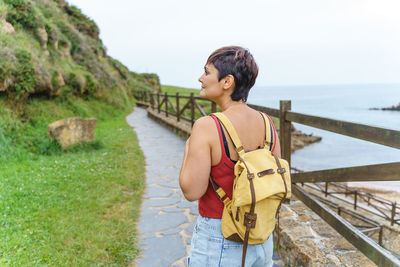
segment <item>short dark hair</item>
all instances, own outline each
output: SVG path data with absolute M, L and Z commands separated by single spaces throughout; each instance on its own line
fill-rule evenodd
M 235 87 L 233 92 L 231 96 L 232 100 L 237 101 L 242 100 L 246 102 L 248 97 L 248 93 L 255 83 L 258 73 L 258 67 L 253 57 L 250 52 L 246 49 L 238 46 L 226 46 L 216 50 L 211 54 L 207 60 L 207 64 L 212 63 L 218 71 L 219 75 L 218 79 L 220 80 L 230 74 L 234 77 Z

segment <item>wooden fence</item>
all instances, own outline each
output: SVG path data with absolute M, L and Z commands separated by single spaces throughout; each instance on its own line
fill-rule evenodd
M 392 226 L 395 224 L 400 225 L 400 215 L 398 211 L 400 211 L 400 207 L 396 201 L 391 201 L 357 189 L 348 187 L 348 186 L 343 184 L 332 182 L 326 182 L 322 184 L 320 183 L 313 183 L 313 189 L 323 193 L 325 197 L 332 196 L 337 198 L 336 195 L 353 196 L 353 209 L 361 208 L 371 213 L 384 219 L 389 221 Z M 368 208 L 367 210 L 362 206 L 360 206 L 360 202 L 364 203 Z M 333 192 L 328 190 L 333 187 Z M 302 187 L 304 184 L 302 182 Z
M 365 255 L 379 266 L 400 266 L 400 260 L 367 236 L 363 231 L 352 225 L 314 196 L 302 188 L 298 183 L 340 182 L 361 181 L 391 181 L 400 180 L 400 161 L 390 163 L 340 168 L 308 172 L 292 173 L 292 191 L 295 196 L 316 213 Z M 252 108 L 266 113 L 271 116 L 278 118 L 280 123 L 279 134 L 282 158 L 286 159 L 290 165 L 291 155 L 291 126 L 293 122 L 344 135 L 395 148 L 400 149 L 400 131 L 354 123 L 298 113 L 291 111 L 291 101 L 280 101 L 280 109 L 276 109 L 249 104 Z M 196 113 L 201 116 L 207 115 L 208 111 L 213 112 L 217 110 L 215 103 L 193 95 L 185 96 L 177 94 L 173 95 L 157 93 L 146 91 L 135 91 L 135 97 L 141 103 L 163 112 L 167 116 L 174 115 L 178 121 L 182 119 L 193 124 L 196 118 Z M 397 206 L 394 204 L 392 222 L 400 221 L 395 218 Z

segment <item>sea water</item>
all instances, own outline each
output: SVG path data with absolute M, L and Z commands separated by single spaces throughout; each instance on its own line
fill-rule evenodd
M 248 101 L 250 103 L 279 109 L 279 100 L 291 100 L 291 110 L 295 112 L 374 126 L 400 131 L 400 111 L 391 111 L 373 110 L 369 108 L 376 108 L 389 107 L 400 103 L 400 84 L 367 84 L 365 85 L 336 85 L 256 87 L 251 90 Z M 394 162 L 400 162 L 400 150 L 345 136 L 303 125 L 294 123 L 295 128 L 307 134 L 319 135 L 323 139 L 291 154 L 292 167 L 302 170 L 307 171 L 365 165 Z M 400 192 L 400 181 L 370 183 L 378 187 L 387 186 L 395 187 Z

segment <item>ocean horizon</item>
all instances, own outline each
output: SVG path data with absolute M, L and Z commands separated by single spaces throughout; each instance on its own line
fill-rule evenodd
M 315 85 L 285 86 L 272 86 L 254 87 L 249 94 L 248 103 L 279 109 L 279 100 L 291 100 L 292 111 L 317 116 L 391 129 L 400 131 L 400 111 L 371 110 L 371 108 L 378 108 L 389 107 L 400 103 L 400 84 L 342 84 L 340 85 Z M 294 127 L 304 133 L 323 137 L 321 141 L 294 152 L 291 157 L 292 167 L 306 171 L 310 171 L 355 166 L 395 162 L 400 162 L 400 150 L 366 141 L 299 124 L 294 123 Z M 367 183 L 381 188 L 388 187 L 400 192 L 400 181 L 391 181 L 389 182 L 369 182 Z

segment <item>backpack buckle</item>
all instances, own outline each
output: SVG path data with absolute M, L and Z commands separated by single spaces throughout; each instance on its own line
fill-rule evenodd
M 277 171 L 279 174 L 282 174 L 286 172 L 285 168 L 278 168 Z
M 256 224 L 257 216 L 257 214 L 253 214 L 246 212 L 244 216 L 244 225 L 249 227 L 250 228 L 255 228 Z

